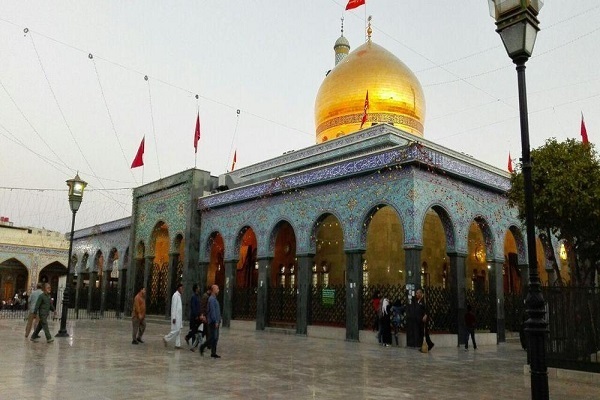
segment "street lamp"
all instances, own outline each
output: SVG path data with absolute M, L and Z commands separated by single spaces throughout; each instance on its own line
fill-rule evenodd
M 68 309 L 68 301 L 65 301 L 65 293 L 69 293 L 71 289 L 73 279 L 71 274 L 72 254 L 73 241 L 75 221 L 75 217 L 83 198 L 83 193 L 87 183 L 81 179 L 77 173 L 75 177 L 66 181 L 69 188 L 69 203 L 72 213 L 72 220 L 69 244 L 67 274 L 67 282 L 63 294 L 62 310 L 60 328 L 55 337 L 68 337 L 69 335 L 66 328 Z M 70 300 L 69 295 L 66 299 Z
M 543 0 L 488 0 L 491 15 L 496 21 L 497 31 L 501 37 L 504 45 L 509 56 L 516 65 L 518 80 L 520 122 L 522 153 L 522 169 L 524 180 L 524 186 L 526 229 L 529 271 L 528 293 L 525 302 L 528 318 L 525 322 L 525 329 L 529 337 L 528 349 L 530 362 L 531 386 L 532 399 L 549 399 L 547 368 L 545 358 L 545 343 L 547 328 L 547 324 L 545 320 L 545 304 L 541 291 L 541 287 L 537 269 L 534 208 L 533 201 L 532 168 L 529 137 L 525 71 L 525 63 L 532 54 L 537 33 L 539 29 L 537 16 L 543 4 Z

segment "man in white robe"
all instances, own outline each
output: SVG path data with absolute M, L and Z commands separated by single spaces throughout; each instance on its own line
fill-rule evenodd
M 170 333 L 163 337 L 163 342 L 166 348 L 168 343 L 175 339 L 175 349 L 181 349 L 181 343 L 180 332 L 183 326 L 182 313 L 182 302 L 181 297 L 183 290 L 183 285 L 180 283 L 172 297 L 171 304 L 171 329 Z

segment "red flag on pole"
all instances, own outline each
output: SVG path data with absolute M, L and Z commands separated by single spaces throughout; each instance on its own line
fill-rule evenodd
M 367 89 L 366 96 L 364 106 L 363 116 L 362 117 L 360 129 L 362 129 L 362 128 L 365 123 L 367 119 L 367 113 L 369 106 L 369 102 L 368 91 Z
M 198 143 L 198 142 L 200 139 L 200 126 L 199 113 L 198 111 L 195 129 L 194 139 L 194 143 L 195 153 L 197 153 Z
M 356 8 L 360 6 L 365 4 L 365 0 L 349 0 L 345 10 L 351 10 Z
M 513 173 L 514 172 L 510 153 L 509 151 L 508 159 L 508 163 L 507 168 L 509 173 Z
M 581 115 L 581 131 L 582 143 L 587 144 L 589 143 L 587 132 L 584 120 L 583 113 Z
M 236 149 L 234 153 L 233 160 L 231 170 L 232 171 L 234 170 L 236 162 L 237 151 Z
M 141 142 L 136 155 L 131 165 L 131 169 L 142 166 L 144 165 L 143 159 L 144 151 L 145 136 L 144 136 Z

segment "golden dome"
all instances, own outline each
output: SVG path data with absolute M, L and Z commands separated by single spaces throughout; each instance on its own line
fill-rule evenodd
M 423 136 L 423 128 L 425 113 L 425 103 L 422 87 L 414 74 L 406 65 L 390 52 L 369 40 L 346 56 L 325 78 L 318 92 L 315 104 L 315 118 L 317 141 L 319 143 L 358 131 L 360 127 L 364 109 L 366 92 L 369 91 L 369 105 L 367 121 L 364 128 L 374 123 L 389 123 L 405 131 L 418 136 Z

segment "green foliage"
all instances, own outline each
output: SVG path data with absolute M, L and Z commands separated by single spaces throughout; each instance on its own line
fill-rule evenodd
M 578 264 L 584 264 L 594 271 L 596 262 L 600 259 L 600 162 L 592 144 L 586 145 L 572 138 L 560 143 L 554 138 L 550 138 L 542 147 L 532 150 L 532 178 L 536 227 L 544 231 L 549 230 L 560 239 L 566 240 L 575 254 Z M 511 178 L 511 188 L 507 193 L 509 204 L 518 209 L 520 219 L 524 221 L 524 185 L 520 163 Z M 590 278 L 589 271 L 583 271 L 584 276 L 576 277 L 576 280 Z

